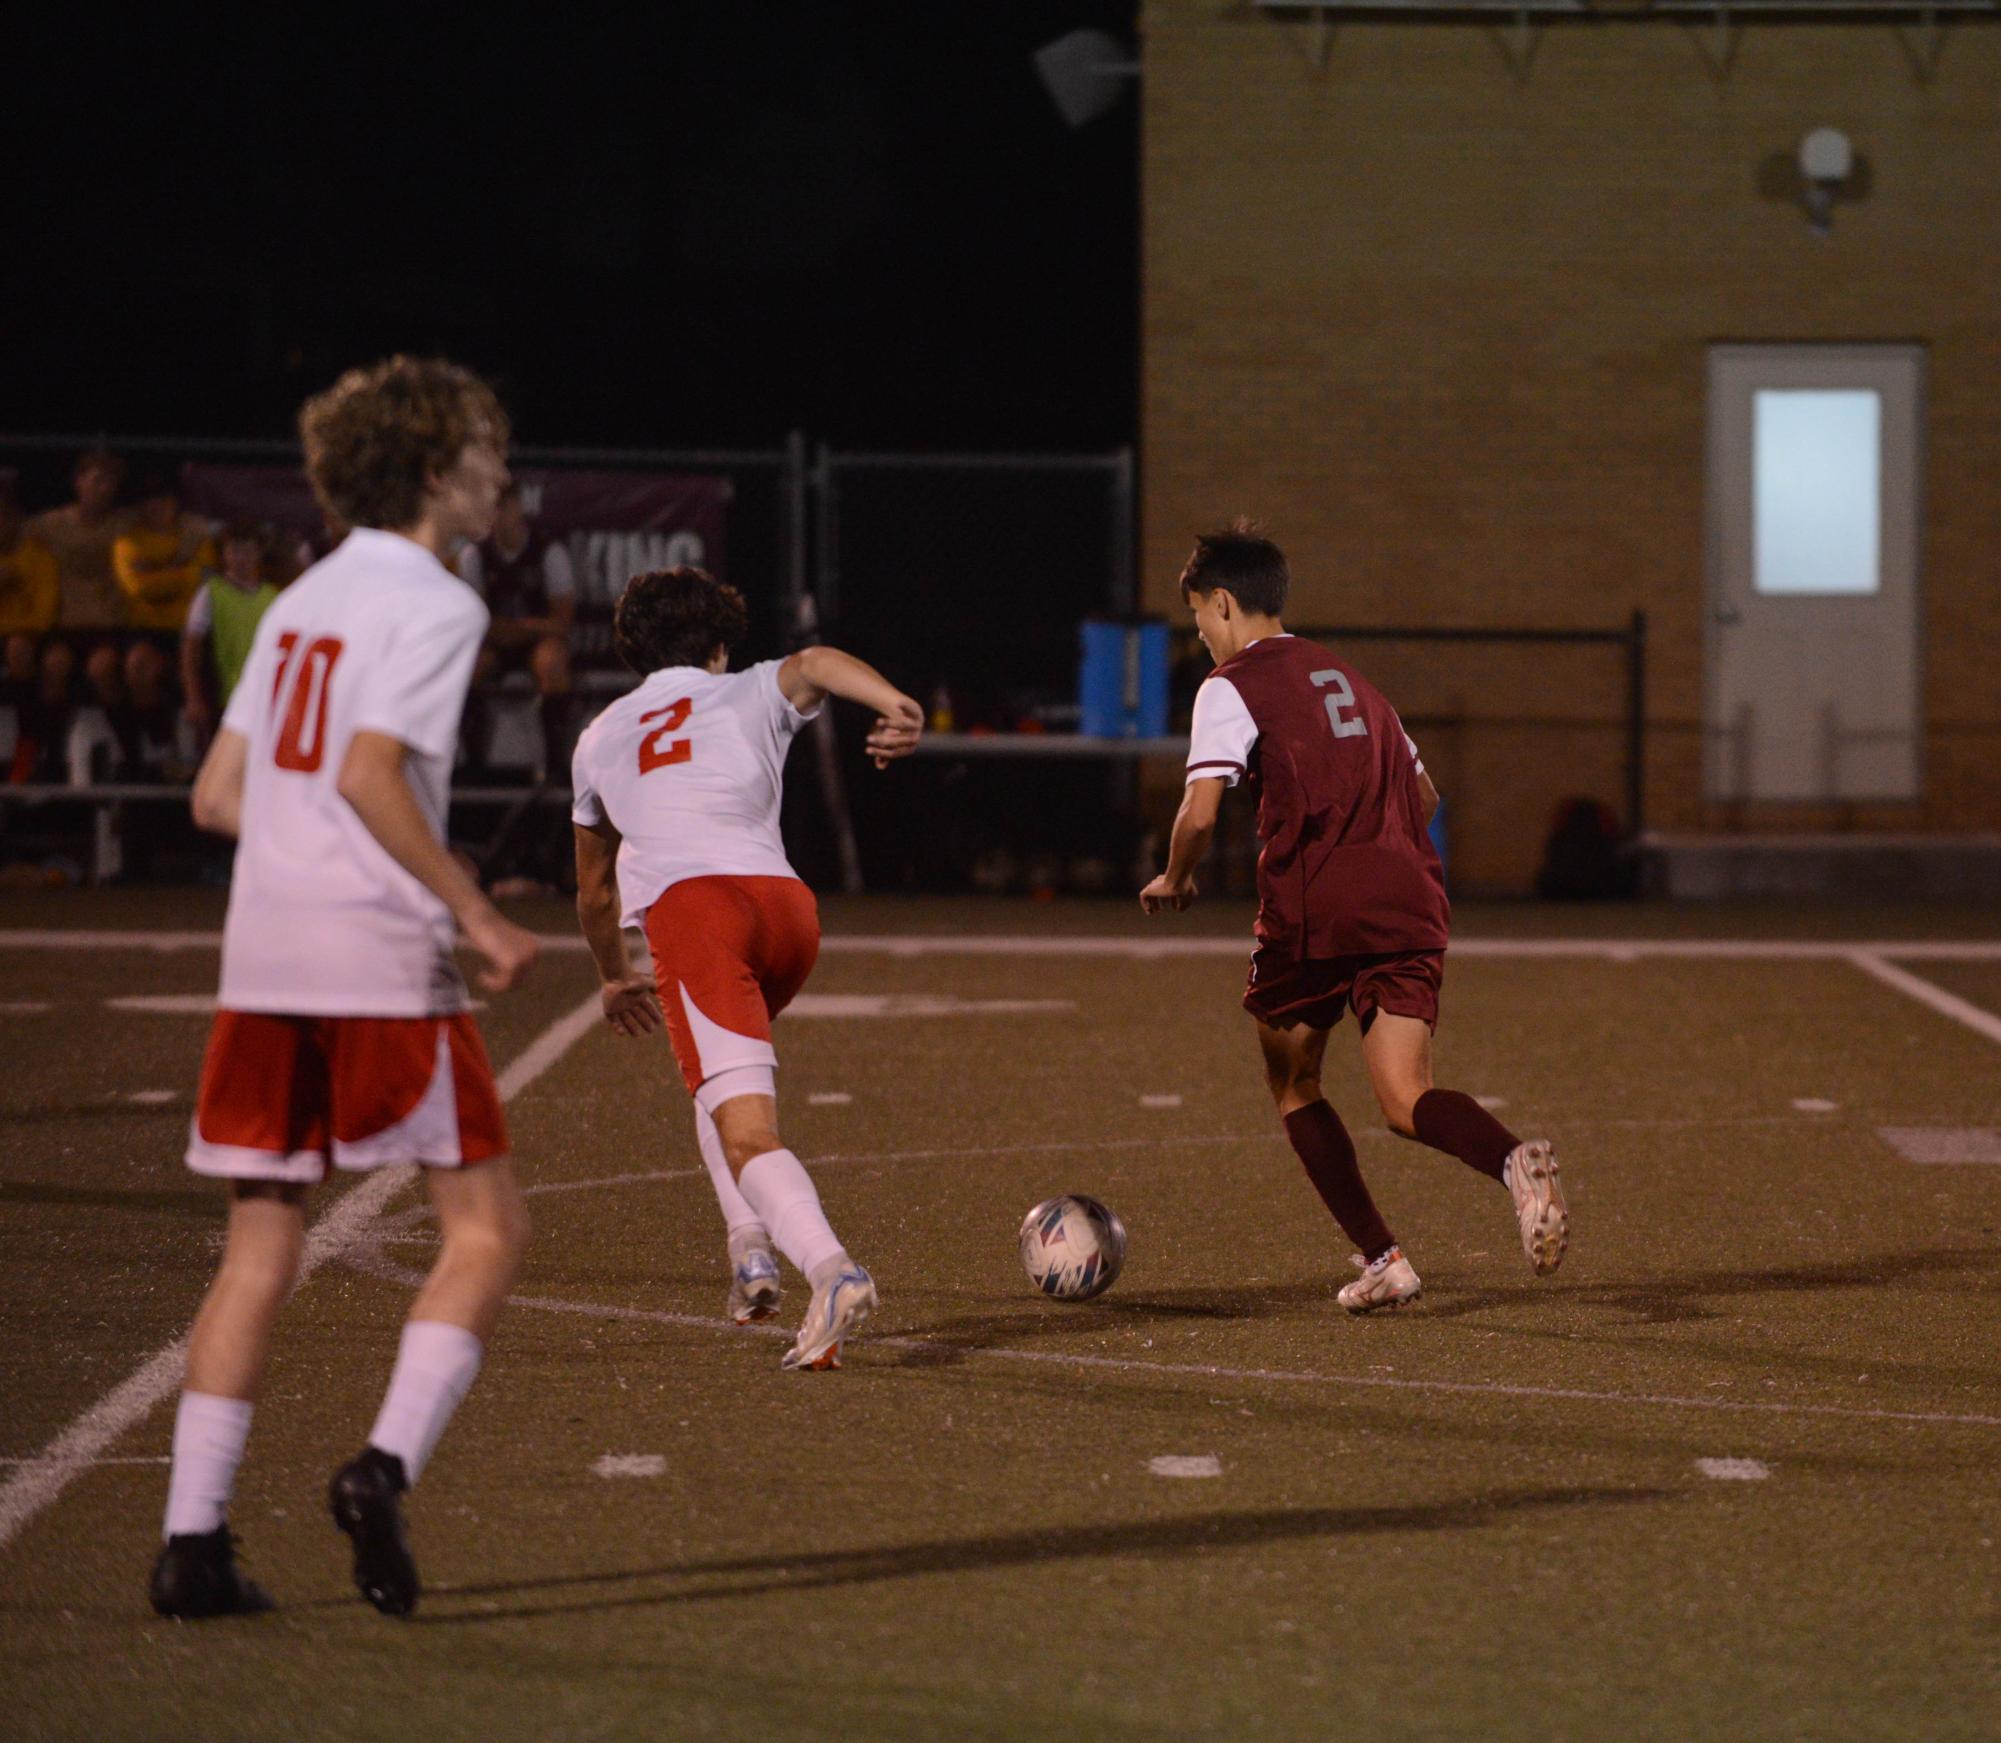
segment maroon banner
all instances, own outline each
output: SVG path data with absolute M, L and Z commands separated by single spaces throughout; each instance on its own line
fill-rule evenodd
M 576 655 L 587 663 L 610 659 L 609 619 L 614 602 L 632 573 L 690 563 L 725 576 L 725 532 L 733 485 L 727 476 L 616 470 L 523 467 L 513 469 L 530 521 L 565 544 L 575 569 L 578 604 Z M 307 561 L 329 549 L 324 518 L 302 471 L 296 466 L 190 463 L 181 471 L 185 507 L 214 520 L 249 519 L 295 535 L 308 548 Z

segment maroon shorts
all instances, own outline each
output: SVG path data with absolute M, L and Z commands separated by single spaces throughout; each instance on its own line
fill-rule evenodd
M 1441 950 L 1343 956 L 1329 959 L 1298 959 L 1263 944 L 1253 954 L 1243 1007 L 1269 1027 L 1284 1029 L 1303 1024 L 1322 1031 L 1335 1027 L 1352 1007 L 1365 1034 L 1379 1011 L 1415 1018 L 1436 1029 L 1444 956 Z

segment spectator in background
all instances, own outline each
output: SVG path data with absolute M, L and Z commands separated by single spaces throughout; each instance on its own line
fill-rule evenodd
M 190 604 L 179 647 L 185 714 L 205 747 L 241 675 L 260 619 L 281 590 L 266 578 L 265 530 L 253 522 L 230 522 L 221 535 L 221 570 L 208 573 Z
M 94 699 L 109 712 L 121 706 L 125 700 L 121 647 L 114 638 L 125 625 L 124 608 L 113 570 L 112 545 L 130 519 L 116 504 L 125 469 L 121 459 L 100 447 L 80 454 L 73 472 L 74 501 L 36 516 L 27 526 L 27 534 L 52 552 L 58 565 L 58 635 L 43 645 L 44 693 L 60 692 L 67 701 L 76 662 L 81 657 Z
M 16 739 L 9 775 L 16 782 L 32 778 L 49 734 L 48 709 L 44 706 L 43 641 L 55 625 L 59 592 L 58 566 L 52 551 L 26 534 L 11 485 L 0 484 L 0 634 L 5 637 L 4 683 L 0 683 L 0 700 L 15 709 Z M 70 668 L 62 667 L 60 689 L 66 698 Z
M 507 672 L 526 668 L 532 675 L 540 702 L 544 779 L 560 779 L 569 766 L 567 736 L 571 685 L 570 640 L 576 609 L 574 569 L 566 547 L 532 525 L 518 484 L 510 484 L 502 495 L 491 536 L 463 551 L 458 568 L 463 578 L 485 598 L 492 620 L 475 674 L 475 687 L 485 687 Z M 490 761 L 491 714 L 482 702 L 473 709 L 472 755 L 478 764 Z
M 125 657 L 126 705 L 111 715 L 129 778 L 137 778 L 173 763 L 176 711 L 171 707 L 169 681 L 191 599 L 218 561 L 207 521 L 182 511 L 178 489 L 170 474 L 159 473 L 146 480 L 131 524 L 113 539 L 113 573 L 126 602 L 126 624 L 133 633 Z

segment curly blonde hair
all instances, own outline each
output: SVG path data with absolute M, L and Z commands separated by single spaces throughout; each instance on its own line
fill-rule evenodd
M 308 400 L 300 412 L 299 425 L 308 476 L 322 507 L 338 525 L 403 530 L 421 519 L 430 478 L 451 468 L 471 442 L 484 441 L 504 450 L 510 435 L 509 421 L 492 387 L 472 371 L 449 361 L 398 356 L 344 373 L 330 388 Z

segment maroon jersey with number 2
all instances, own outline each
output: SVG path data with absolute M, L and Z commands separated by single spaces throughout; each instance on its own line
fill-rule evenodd
M 1261 953 L 1296 961 L 1444 950 L 1448 941 L 1449 910 L 1439 858 L 1427 832 L 1417 752 L 1390 703 L 1348 663 L 1319 645 L 1288 634 L 1257 640 L 1214 670 L 1198 691 L 1186 778 L 1244 781 L 1257 799 L 1259 913 L 1255 930 Z

